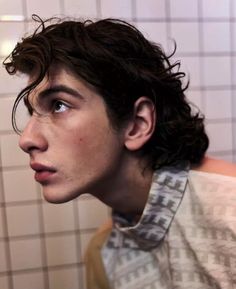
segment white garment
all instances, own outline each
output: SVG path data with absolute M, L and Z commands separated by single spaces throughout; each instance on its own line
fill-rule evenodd
M 138 224 L 132 225 L 120 216 L 114 215 L 114 225 L 109 238 L 103 248 L 102 253 L 104 264 L 112 289 L 208 289 L 213 288 L 236 289 L 236 178 L 215 174 L 192 171 L 188 172 L 187 168 L 169 168 L 156 171 L 153 177 L 153 181 L 148 200 L 141 218 Z

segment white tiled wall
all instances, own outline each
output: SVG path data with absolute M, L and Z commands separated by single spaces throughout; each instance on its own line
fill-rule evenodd
M 134 23 L 148 38 L 161 44 L 168 54 L 172 51 L 174 44 L 173 40 L 177 41 L 177 51 L 173 60 L 181 59 L 182 67 L 190 78 L 190 87 L 187 93 L 190 100 L 198 105 L 205 114 L 207 127 L 211 142 L 208 154 L 236 162 L 236 103 L 235 99 L 236 71 L 236 4 L 234 0 L 98 0 L 0 0 L 0 60 L 2 61 L 7 50 L 11 48 L 25 32 L 32 29 L 30 17 L 33 12 L 45 18 L 57 15 L 85 18 L 120 17 Z M 10 119 L 11 106 L 16 94 L 25 84 L 19 79 L 13 80 L 0 66 L 0 289 L 85 289 L 82 257 L 88 242 L 97 227 L 108 218 L 108 208 L 96 200 L 88 196 L 63 205 L 53 205 L 41 200 L 40 189 L 33 180 L 32 173 L 29 169 L 27 157 L 20 151 L 17 145 L 18 140 L 12 131 Z

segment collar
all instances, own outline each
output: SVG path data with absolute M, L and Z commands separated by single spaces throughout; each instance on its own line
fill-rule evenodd
M 157 247 L 160 242 L 164 238 L 177 211 L 183 197 L 185 191 L 189 169 L 189 164 L 185 162 L 175 166 L 162 168 L 155 171 L 153 175 L 152 183 L 147 201 L 142 215 L 138 223 L 132 225 L 132 221 L 113 211 L 113 229 L 107 244 L 110 247 L 121 247 L 119 246 L 130 248 L 142 248 L 142 250 L 148 250 L 152 248 Z M 122 235 L 122 246 L 121 243 L 121 237 Z

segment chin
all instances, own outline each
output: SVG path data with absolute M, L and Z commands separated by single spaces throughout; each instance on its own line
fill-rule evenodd
M 72 196 L 58 192 L 60 191 L 58 189 L 56 193 L 53 189 L 54 192 L 53 192 L 49 190 L 44 190 L 43 188 L 43 196 L 46 201 L 50 203 L 61 204 L 61 203 L 65 203 L 75 198 L 72 197 Z
M 42 189 L 42 193 L 45 200 L 50 203 L 59 204 L 68 202 L 74 199 L 75 199 L 81 195 L 77 190 L 74 190 L 68 191 L 68 188 L 67 190 L 63 190 L 63 187 L 59 186 L 58 187 L 50 186 L 43 186 Z

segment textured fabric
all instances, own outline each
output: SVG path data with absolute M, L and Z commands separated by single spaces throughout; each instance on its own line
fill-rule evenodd
M 213 288 L 236 289 L 236 178 L 221 175 L 190 171 L 188 176 L 188 169 L 177 168 L 157 171 L 154 175 L 149 197 L 142 216 L 138 224 L 134 225 L 119 215 L 113 215 L 114 224 L 111 232 L 105 243 L 101 252 L 105 269 L 111 289 L 178 289 L 208 289 Z

